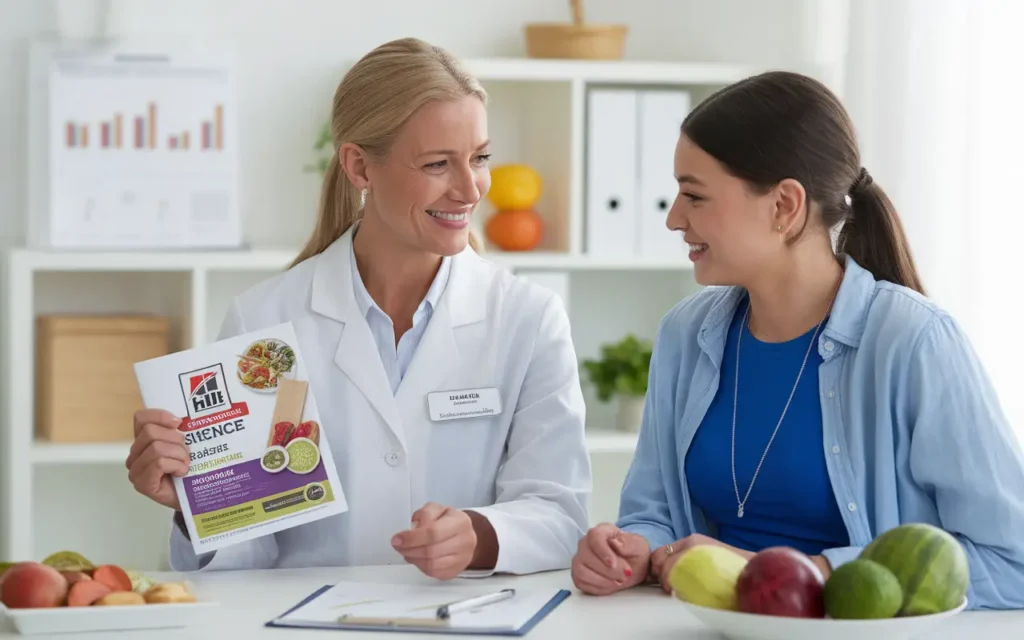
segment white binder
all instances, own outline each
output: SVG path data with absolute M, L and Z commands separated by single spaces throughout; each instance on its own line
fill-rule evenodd
M 674 153 L 682 122 L 692 106 L 689 91 L 663 89 L 641 90 L 600 88 L 588 92 L 587 127 L 585 233 L 585 252 L 594 257 L 677 257 L 685 255 L 681 232 L 667 229 L 666 217 L 679 189 L 673 175 Z
M 638 94 L 638 149 L 637 248 L 639 254 L 645 257 L 684 258 L 685 252 L 681 232 L 670 230 L 666 225 L 667 214 L 678 194 L 678 185 L 673 174 L 675 148 L 683 121 L 691 107 L 690 93 L 680 90 L 645 90 Z
M 585 229 L 585 250 L 590 256 L 611 257 L 636 255 L 637 157 L 637 95 L 635 91 L 623 89 L 592 89 L 588 94 L 587 127 Z

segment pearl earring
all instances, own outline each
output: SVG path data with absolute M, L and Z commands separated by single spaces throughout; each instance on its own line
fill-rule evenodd
M 782 231 L 782 226 L 780 225 L 778 225 L 777 228 L 778 231 Z

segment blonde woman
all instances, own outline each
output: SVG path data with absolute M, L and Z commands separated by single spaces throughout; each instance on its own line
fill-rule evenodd
M 350 507 L 349 512 L 197 557 L 188 541 L 171 479 L 186 472 L 190 457 L 172 414 L 154 410 L 139 411 L 135 420 L 136 439 L 126 463 L 135 490 L 175 511 L 169 557 L 175 570 L 243 569 L 409 563 L 435 579 L 568 568 L 578 541 L 587 529 L 591 471 L 584 436 L 584 406 L 567 316 L 559 297 L 485 261 L 476 251 L 469 227 L 474 210 L 490 186 L 485 90 L 445 51 L 412 38 L 384 44 L 364 57 L 345 75 L 334 97 L 331 128 L 335 149 L 325 178 L 315 231 L 290 269 L 240 294 L 231 305 L 220 338 L 291 320 L 307 360 L 311 386 Z M 496 389 L 493 414 L 432 421 L 427 398 L 434 391 Z

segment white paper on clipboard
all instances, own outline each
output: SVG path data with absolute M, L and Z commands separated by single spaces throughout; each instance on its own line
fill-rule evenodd
M 437 620 L 436 612 L 440 606 L 499 590 L 491 583 L 469 588 L 441 588 L 419 585 L 373 584 L 357 582 L 339 582 L 271 622 L 272 626 L 339 628 L 397 627 L 405 631 L 487 634 L 522 634 L 570 594 L 566 591 L 556 588 L 517 589 L 515 597 L 474 610 L 455 613 L 446 621 Z

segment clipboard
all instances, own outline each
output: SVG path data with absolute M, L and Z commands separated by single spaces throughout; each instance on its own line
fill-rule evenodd
M 464 635 L 521 637 L 526 635 L 549 614 L 572 594 L 569 590 L 559 589 L 527 620 L 523 624 L 509 628 L 461 627 L 446 620 L 427 618 L 364 616 L 338 616 L 337 621 L 323 622 L 289 620 L 285 617 L 307 606 L 332 589 L 336 585 L 324 585 L 284 612 L 265 623 L 265 627 L 280 628 L 301 628 L 346 631 L 367 631 Z

